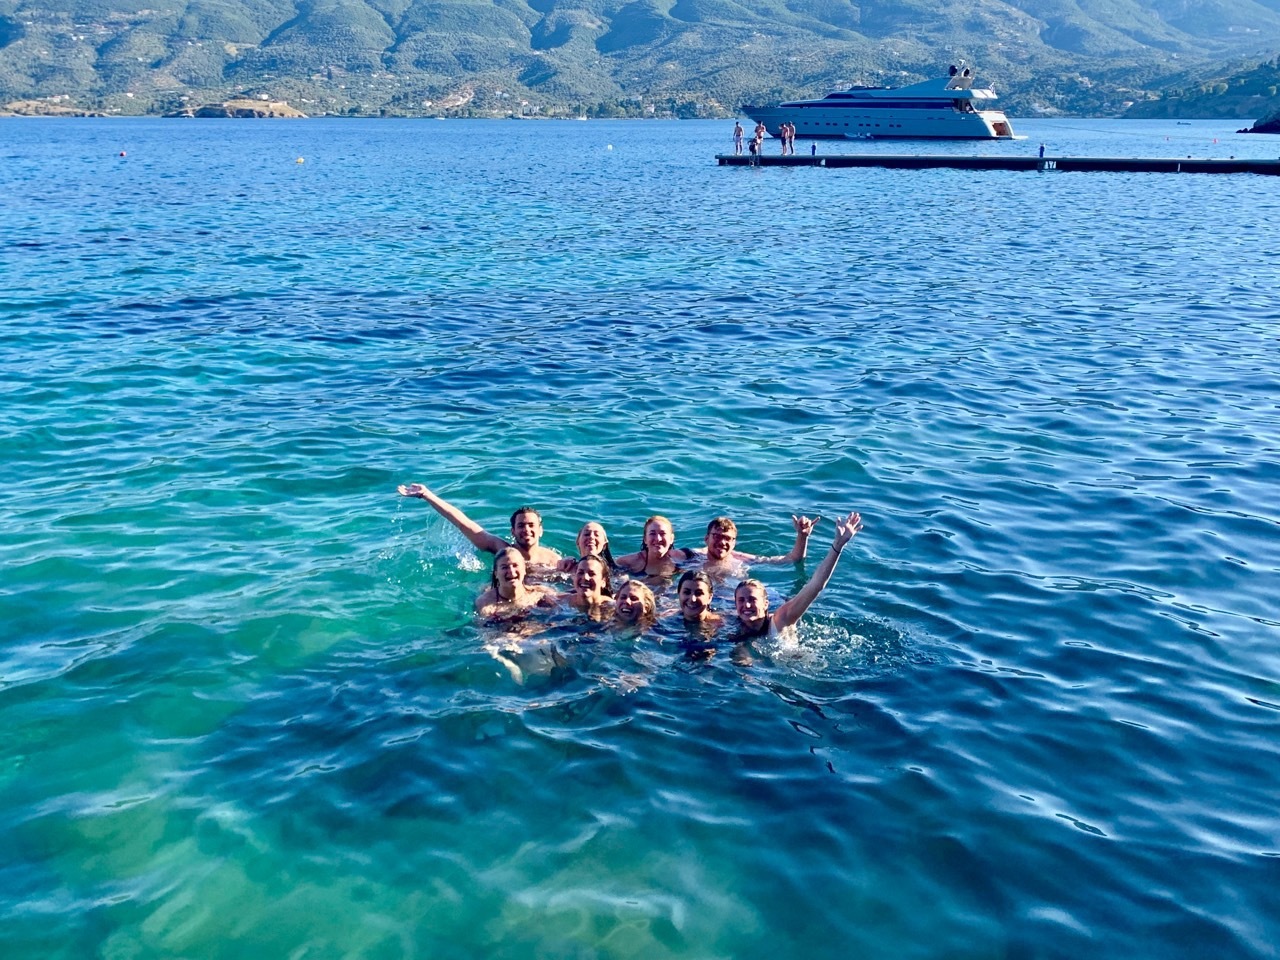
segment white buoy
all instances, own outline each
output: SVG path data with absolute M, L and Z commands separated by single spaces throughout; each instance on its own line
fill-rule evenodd
M 608 144 L 606 147 L 607 152 L 608 151 L 612 151 L 614 149 L 612 144 Z

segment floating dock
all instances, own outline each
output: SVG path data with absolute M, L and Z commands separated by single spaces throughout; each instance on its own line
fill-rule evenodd
M 884 168 L 913 170 L 936 169 L 1090 172 L 1189 173 L 1244 173 L 1280 175 L 1280 160 L 1247 159 L 1059 157 L 838 154 L 818 155 L 781 155 L 717 154 L 718 165 L 850 168 Z

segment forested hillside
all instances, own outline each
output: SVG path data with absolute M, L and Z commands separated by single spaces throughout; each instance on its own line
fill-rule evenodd
M 1154 118 L 1215 118 L 1220 117 L 1259 118 L 1280 108 L 1280 58 L 1259 64 L 1237 65 L 1233 68 L 1201 67 L 1170 78 L 1169 85 L 1161 98 L 1135 104 L 1126 114 L 1131 117 Z
M 851 83 L 903 83 L 936 74 L 956 58 L 968 58 L 984 81 L 994 83 L 1010 113 L 1119 114 L 1132 102 L 1154 98 L 1197 67 L 1237 58 L 1268 59 L 1280 48 L 1280 0 L 714 0 L 0 0 L 0 103 L 24 99 L 111 112 L 141 113 L 236 96 L 288 101 L 310 113 L 539 115 L 549 112 L 706 115 L 735 110 L 742 102 L 816 93 Z

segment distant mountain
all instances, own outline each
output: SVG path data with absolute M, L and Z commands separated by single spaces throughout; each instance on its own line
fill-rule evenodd
M 110 112 L 153 112 L 240 96 L 289 101 L 309 113 L 499 114 L 562 111 L 609 113 L 666 112 L 708 115 L 734 111 L 744 102 L 818 93 L 853 83 L 903 83 L 938 74 L 957 58 L 968 58 L 982 80 L 995 83 L 1005 109 L 1015 114 L 1120 113 L 1130 102 L 1152 100 L 1191 69 L 1241 56 L 1261 60 L 1280 48 L 1280 0 L 661 0 L 0 0 L 0 101 L 42 99 Z
M 1126 112 L 1126 116 L 1138 118 L 1260 118 L 1280 110 L 1280 58 L 1258 64 L 1194 69 L 1170 78 L 1169 86 L 1160 98 L 1136 103 Z

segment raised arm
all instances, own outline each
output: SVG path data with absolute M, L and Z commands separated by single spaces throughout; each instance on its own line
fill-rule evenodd
M 759 563 L 795 563 L 806 559 L 808 542 L 815 526 L 822 519 L 820 515 L 812 518 L 801 516 L 792 515 L 791 519 L 796 533 L 795 541 L 791 551 L 786 554 L 778 556 L 763 556 L 741 555 L 750 562 Z
M 771 616 L 778 631 L 796 623 L 829 582 L 844 547 L 861 528 L 860 514 L 853 512 L 846 518 L 836 520 L 836 531 L 832 546 L 808 581 L 795 596 L 781 605 Z
M 402 496 L 419 498 L 425 500 L 443 517 L 460 530 L 467 539 L 479 550 L 492 553 L 496 553 L 508 545 L 506 541 L 486 531 L 457 508 L 439 497 L 424 485 L 419 483 L 412 483 L 407 485 L 400 485 L 397 490 Z

